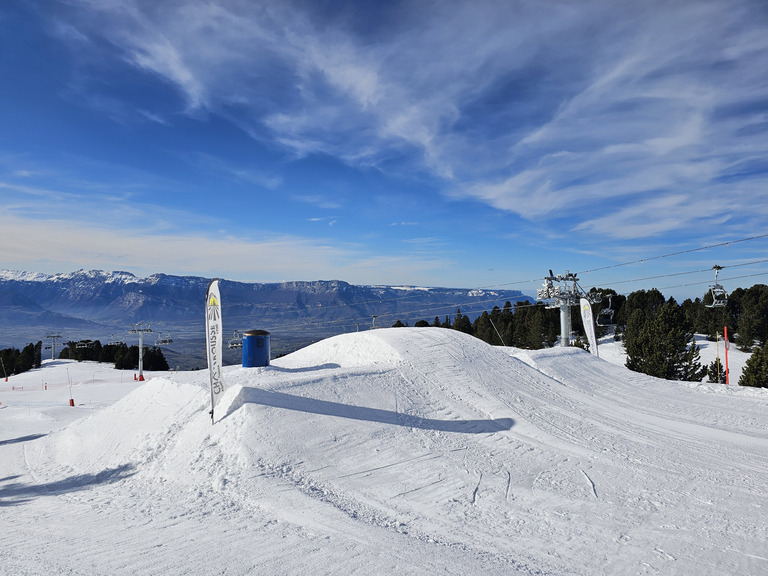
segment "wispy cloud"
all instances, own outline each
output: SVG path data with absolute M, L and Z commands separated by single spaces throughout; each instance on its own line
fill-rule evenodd
M 61 36 L 75 44 L 97 35 L 112 44 L 123 61 L 176 87 L 188 113 L 209 112 L 226 117 L 256 139 L 278 145 L 296 155 L 328 154 L 354 166 L 377 166 L 383 169 L 410 170 L 430 174 L 448 195 L 474 199 L 533 220 L 570 217 L 572 232 L 631 238 L 733 222 L 751 212 L 756 181 L 764 182 L 768 167 L 758 161 L 768 153 L 765 74 L 768 69 L 765 14 L 760 2 L 595 2 L 580 6 L 559 2 L 440 2 L 438 9 L 418 3 L 400 3 L 338 14 L 308 2 L 172 2 L 94 0 L 72 5 Z M 679 218 L 659 218 L 658 207 L 666 199 L 678 208 L 694 206 Z M 618 218 L 597 217 L 593 215 L 607 205 Z M 162 114 L 145 109 L 144 117 L 162 119 Z M 727 178 L 730 202 L 722 202 Z M 696 207 L 712 209 L 710 218 Z M 756 159 L 746 171 L 747 158 Z
M 324 209 L 339 209 L 343 204 L 338 200 L 325 195 L 317 194 L 293 194 L 291 196 L 294 200 Z M 316 221 L 317 219 L 312 219 Z
M 252 184 L 271 190 L 278 189 L 284 182 L 283 177 L 276 173 L 267 169 L 262 170 L 249 166 L 236 165 L 230 161 L 207 154 L 203 153 L 195 153 L 190 161 L 198 167 L 202 167 L 211 172 L 234 180 L 240 182 Z

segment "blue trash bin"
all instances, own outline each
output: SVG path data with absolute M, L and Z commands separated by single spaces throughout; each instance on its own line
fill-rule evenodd
M 270 362 L 270 333 L 263 330 L 251 330 L 243 332 L 242 353 L 242 367 L 259 367 L 268 366 Z

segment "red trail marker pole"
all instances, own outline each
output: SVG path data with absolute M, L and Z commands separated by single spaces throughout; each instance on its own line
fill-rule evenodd
M 729 385 L 729 375 L 728 358 L 729 342 L 728 338 L 727 325 L 724 328 L 724 334 L 725 356 L 725 367 L 726 381 L 726 385 Z

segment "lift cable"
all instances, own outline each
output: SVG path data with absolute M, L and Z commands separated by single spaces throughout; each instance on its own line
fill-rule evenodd
M 684 250 L 667 254 L 644 258 L 632 261 L 596 268 L 579 272 L 576 274 L 586 274 L 598 271 L 626 266 L 632 264 L 643 263 L 648 261 L 666 258 L 704 250 L 758 239 L 768 237 L 768 233 L 745 238 L 728 241 L 701 247 Z

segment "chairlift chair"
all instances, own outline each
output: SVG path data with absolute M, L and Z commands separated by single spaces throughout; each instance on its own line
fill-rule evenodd
M 156 341 L 156 346 L 168 345 L 174 341 L 172 339 L 169 332 L 164 337 L 163 333 L 159 333 L 157 338 Z
M 727 293 L 721 285 L 717 284 L 710 287 L 710 292 L 712 296 L 712 303 L 705 305 L 709 308 L 724 307 L 727 303 Z
M 231 349 L 242 348 L 242 337 L 238 330 L 233 330 L 233 337 L 229 340 L 228 347 Z
M 719 284 L 717 279 L 719 271 L 722 269 L 722 266 L 716 265 L 712 267 L 715 271 L 715 284 L 710 287 L 710 293 L 712 297 L 712 303 L 704 305 L 709 308 L 725 307 L 727 303 L 727 293 L 721 284 Z
M 612 298 L 613 294 L 607 294 L 609 302 L 608 307 L 601 309 L 598 313 L 597 322 L 596 320 L 598 326 L 609 326 L 613 325 L 613 321 L 614 311 L 611 306 L 612 304 Z
M 597 326 L 608 326 L 613 325 L 613 321 L 614 311 L 610 308 L 605 308 L 598 311 L 597 322 Z

